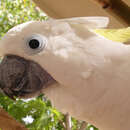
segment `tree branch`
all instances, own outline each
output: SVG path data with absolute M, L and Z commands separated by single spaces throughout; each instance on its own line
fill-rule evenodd
M 27 130 L 24 125 L 18 122 L 13 118 L 9 115 L 8 114 L 6 111 L 1 108 L 0 109 L 0 129 L 3 130 L 12 130 L 10 129 L 15 130 Z
M 65 118 L 66 130 L 71 130 L 71 118 L 68 113 L 65 115 Z
M 126 26 L 130 26 L 130 8 L 126 3 L 121 0 L 93 0 L 95 1 L 101 5 L 103 9 L 104 9 L 109 13 L 115 17 Z

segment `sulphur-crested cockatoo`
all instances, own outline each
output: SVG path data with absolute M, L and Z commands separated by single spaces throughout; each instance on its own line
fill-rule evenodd
M 31 97 L 43 92 L 61 112 L 68 112 L 77 119 L 81 119 L 93 124 L 102 130 L 130 130 L 130 55 L 130 46 L 121 42 L 112 41 L 112 39 L 105 38 L 106 34 L 105 32 L 112 32 L 110 34 L 114 37 L 115 31 L 101 29 L 107 27 L 108 23 L 108 18 L 102 17 L 85 17 L 83 18 L 76 18 L 56 20 L 51 19 L 43 22 L 35 21 L 28 22 L 17 26 L 8 31 L 8 32 L 2 39 L 0 43 L 0 55 L 4 56 L 0 66 L 0 86 L 4 93 L 6 93 L 9 97 L 13 98 L 13 96 L 22 97 Z M 123 34 L 116 39 L 120 39 L 124 38 Z

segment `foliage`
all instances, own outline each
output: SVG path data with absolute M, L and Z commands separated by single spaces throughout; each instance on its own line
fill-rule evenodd
M 17 120 L 26 125 L 26 127 L 30 129 L 31 130 L 64 130 L 65 124 L 65 118 L 63 114 L 59 112 L 54 108 L 51 105 L 50 101 L 46 99 L 43 95 L 40 95 L 39 97 L 27 100 L 19 99 L 18 99 L 15 101 L 12 100 L 6 96 L 2 94 L 0 94 L 0 107 L 2 107 L 4 109 Z M 79 122 L 73 118 L 71 119 L 72 123 L 72 130 L 76 130 L 81 127 L 82 122 Z M 92 126 L 93 125 L 88 125 L 87 129 L 85 130 L 91 130 L 93 127 L 93 130 L 97 130 L 98 129 Z M 28 119 L 30 120 L 27 120 Z
M 28 100 L 18 99 L 15 101 L 13 101 L 6 96 L 0 94 L 0 107 L 4 108 L 5 110 L 17 120 L 25 124 L 28 129 L 33 130 L 64 130 L 65 126 L 65 116 L 52 107 L 50 101 L 48 100 L 42 95 L 36 98 Z M 34 20 L 46 20 L 48 16 L 44 16 L 44 13 L 37 7 L 35 5 L 31 0 L 0 0 L 0 37 L 1 37 L 11 28 L 16 25 L 27 21 Z M 80 122 L 73 118 L 71 118 L 72 124 L 72 130 L 76 130 L 79 129 L 82 123 L 80 120 Z M 92 126 L 93 125 L 88 125 L 87 129 L 85 130 L 89 130 L 93 128 L 93 130 L 97 130 L 98 129 Z
M 31 130 L 50 130 L 55 128 L 55 130 L 62 130 L 63 128 L 63 126 L 59 124 L 59 121 L 63 122 L 63 115 L 59 112 L 56 109 L 52 108 L 51 104 L 49 100 L 45 100 L 45 99 L 42 95 L 34 99 L 27 100 L 17 99 L 16 103 L 7 97 L 1 94 L 0 95 L 0 106 L 2 107 L 11 115 L 16 119 L 21 122 L 27 125 L 25 126 Z M 27 120 L 28 119 L 30 120 Z
M 3 36 L 5 32 L 6 32 L 11 28 L 16 25 L 27 21 L 34 20 L 46 20 L 47 17 L 43 15 L 45 14 L 37 8 L 34 3 L 30 0 L 12 0 L 14 1 L 10 0 L 0 0 L 0 36 Z

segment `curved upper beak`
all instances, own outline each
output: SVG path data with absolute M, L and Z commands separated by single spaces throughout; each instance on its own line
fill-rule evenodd
M 55 83 L 57 83 L 56 82 L 51 75 L 38 64 L 34 62 L 15 55 L 6 55 L 2 60 L 0 66 L 0 89 L 7 95 L 11 98 L 14 99 L 14 95 L 16 97 L 21 97 L 25 98 L 32 97 L 41 93 L 42 90 L 51 85 Z

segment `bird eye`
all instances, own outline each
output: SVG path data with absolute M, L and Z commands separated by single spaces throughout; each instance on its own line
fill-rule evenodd
M 29 39 L 28 37 L 27 44 L 27 48 L 29 49 L 29 53 L 34 54 L 41 52 L 45 47 L 47 43 L 47 38 L 41 35 L 37 34 L 34 34 L 36 35 L 32 35 Z
M 31 39 L 28 44 L 29 44 L 29 46 L 31 49 L 35 49 L 39 48 L 40 44 L 40 41 L 36 39 Z

